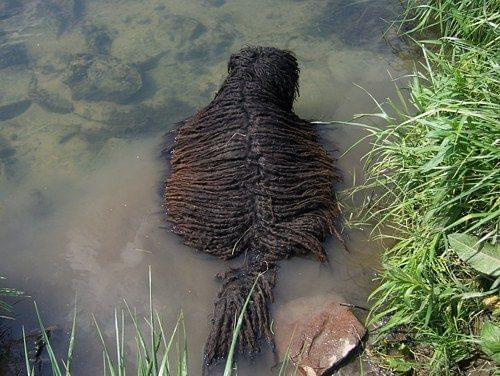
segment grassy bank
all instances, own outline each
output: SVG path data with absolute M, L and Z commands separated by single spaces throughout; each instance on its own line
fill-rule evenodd
M 385 322 L 378 331 L 381 336 L 374 349 L 390 369 L 421 374 L 457 374 L 469 372 L 476 367 L 491 368 L 500 360 L 500 341 L 498 321 L 499 306 L 498 299 L 500 249 L 498 245 L 500 210 L 500 9 L 499 1 L 459 0 L 411 0 L 402 22 L 413 29 L 408 33 L 422 49 L 423 60 L 411 82 L 409 98 L 379 107 L 380 111 L 376 116 L 384 119 L 384 127 L 368 127 L 372 133 L 373 149 L 367 156 L 367 182 L 362 189 L 374 192 L 366 204 L 366 219 L 378 224 L 374 230 L 391 244 L 383 253 L 383 269 L 380 275 L 380 287 L 372 294 L 371 322 Z M 421 35 L 439 35 L 431 39 Z

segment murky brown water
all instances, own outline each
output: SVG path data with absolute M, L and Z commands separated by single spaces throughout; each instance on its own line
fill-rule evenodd
M 199 374 L 203 344 L 207 333 L 213 298 L 218 288 L 213 275 L 228 265 L 181 245 L 179 239 L 165 230 L 158 191 L 166 167 L 158 156 L 163 133 L 171 128 L 172 124 L 209 101 L 223 79 L 229 54 L 247 44 L 273 45 L 295 51 L 301 66 L 301 95 L 294 107 L 300 116 L 316 120 L 350 120 L 354 114 L 373 111 L 374 103 L 355 83 L 369 90 L 378 100 L 395 94 L 388 72 L 394 77 L 405 75 L 412 66 L 392 51 L 399 42 L 393 37 L 381 38 L 388 25 L 383 19 L 393 19 L 398 11 L 396 0 L 358 1 L 337 0 L 283 1 L 206 0 L 202 1 L 120 0 L 29 0 L 23 1 L 5 0 L 5 5 L 0 4 L 0 276 L 6 277 L 8 285 L 21 289 L 32 297 L 17 303 L 13 337 L 18 336 L 22 324 L 29 330 L 37 328 L 31 300 L 36 300 L 47 325 L 57 325 L 63 329 L 54 336 L 55 347 L 62 352 L 70 325 L 76 292 L 79 323 L 75 375 L 87 375 L 101 373 L 101 352 L 89 314 L 94 313 L 106 332 L 111 333 L 113 310 L 124 299 L 141 311 L 147 302 L 147 268 L 152 265 L 156 306 L 171 325 L 182 308 L 188 329 L 190 374 Z M 276 292 L 275 308 L 296 297 L 327 293 L 341 295 L 350 303 L 365 307 L 377 263 L 378 245 L 368 241 L 365 233 L 351 231 L 348 254 L 335 240 L 328 241 L 329 268 L 300 258 L 282 262 Z M 140 87 L 123 96 L 122 86 L 111 92 L 108 86 L 85 96 L 81 85 L 70 87 L 67 65 L 79 52 L 112 64 L 127 64 L 141 75 Z M 365 133 L 352 126 L 324 125 L 325 145 L 338 157 Z M 350 186 L 354 175 L 361 176 L 361 157 L 368 147 L 364 143 L 338 161 L 346 181 L 339 189 Z M 240 362 L 239 375 L 272 375 L 272 355 L 264 354 L 254 363 Z M 33 96 L 34 78 L 43 95 Z M 117 78 L 110 85 L 120 85 Z

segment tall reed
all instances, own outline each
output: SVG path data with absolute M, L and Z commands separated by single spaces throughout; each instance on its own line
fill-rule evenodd
M 132 308 L 124 300 L 125 310 L 120 311 L 114 310 L 114 336 L 110 341 L 106 339 L 97 320 L 92 316 L 96 329 L 98 340 L 101 344 L 103 353 L 103 369 L 104 375 L 123 376 L 132 369 L 132 373 L 142 376 L 186 376 L 190 374 L 199 374 L 198 370 L 188 374 L 188 355 L 186 329 L 182 311 L 171 333 L 167 332 L 163 320 L 160 315 L 153 307 L 153 289 L 151 271 L 150 267 L 149 272 L 149 301 L 147 317 L 141 320 Z M 71 376 L 73 372 L 73 356 L 76 345 L 75 339 L 77 325 L 76 308 L 68 341 L 66 361 L 56 355 L 39 313 L 38 307 L 35 302 L 35 310 L 38 320 L 44 346 L 48 355 L 50 367 L 54 376 Z M 235 358 L 235 350 L 241 325 L 254 288 L 254 284 L 238 317 L 237 323 L 231 339 L 231 350 L 224 364 L 224 376 L 236 375 Z M 24 343 L 24 354 L 27 376 L 37 376 L 36 366 L 29 352 L 23 327 Z M 125 333 L 126 315 L 130 319 L 133 325 L 132 335 L 134 336 L 136 347 L 133 353 L 125 353 L 125 343 L 131 339 Z M 278 376 L 284 375 L 291 369 L 285 360 L 279 371 Z

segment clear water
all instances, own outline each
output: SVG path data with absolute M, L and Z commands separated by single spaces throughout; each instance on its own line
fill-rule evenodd
M 101 352 L 90 317 L 93 312 L 107 334 L 112 332 L 113 307 L 123 307 L 122 298 L 143 312 L 147 302 L 147 269 L 152 265 L 156 306 L 171 325 L 182 308 L 187 325 L 191 374 L 198 375 L 213 299 L 219 286 L 212 276 L 229 265 L 183 246 L 178 238 L 165 230 L 159 193 L 166 166 L 159 156 L 163 134 L 172 128 L 172 124 L 209 102 L 224 77 L 229 54 L 248 44 L 271 45 L 295 51 L 301 66 L 300 96 L 294 109 L 302 117 L 317 120 L 350 120 L 354 114 L 370 112 L 376 107 L 360 85 L 379 100 L 394 96 L 394 84 L 390 78 L 408 74 L 412 63 L 396 52 L 401 44 L 392 34 L 381 36 L 399 10 L 396 0 L 351 1 L 345 0 L 255 0 L 167 0 L 4 0 L 0 7 L 0 195 L 0 275 L 8 279 L 2 282 L 25 291 L 30 297 L 17 303 L 12 337 L 19 337 L 21 324 L 29 331 L 37 328 L 32 301 L 36 300 L 46 324 L 59 327 L 53 338 L 56 348 L 62 352 L 71 323 L 76 293 L 79 320 L 75 375 L 87 375 L 101 373 Z M 311 261 L 297 258 L 282 262 L 273 310 L 296 297 L 324 294 L 339 295 L 349 302 L 365 307 L 378 263 L 379 244 L 367 240 L 367 233 L 349 232 L 350 254 L 332 239 L 327 244 L 330 260 L 328 268 Z M 142 88 L 120 103 L 103 100 L 72 100 L 70 88 L 64 83 L 68 62 L 75 54 L 95 51 L 96 43 L 119 61 L 136 67 L 142 77 Z M 326 146 L 338 157 L 365 134 L 358 127 L 336 124 L 322 127 Z M 345 179 L 339 190 L 362 178 L 362 160 L 368 146 L 363 143 L 337 161 Z M 66 114 L 38 101 L 26 106 L 34 78 L 48 91 L 72 103 L 74 109 Z M 268 351 L 253 363 L 239 362 L 239 375 L 272 375 L 274 360 Z M 92 30 L 106 30 L 93 44 L 88 42 Z M 15 102 L 18 107 L 5 107 Z

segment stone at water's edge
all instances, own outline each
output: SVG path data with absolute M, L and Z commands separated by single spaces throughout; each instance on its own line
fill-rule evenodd
M 276 345 L 280 359 L 284 359 L 288 350 L 291 362 L 298 367 L 301 374 L 307 376 L 319 376 L 330 370 L 348 356 L 360 343 L 365 334 L 366 330 L 347 307 L 340 305 L 341 301 L 336 297 L 325 295 L 315 297 L 299 298 L 287 303 L 279 308 L 275 318 L 274 328 Z

